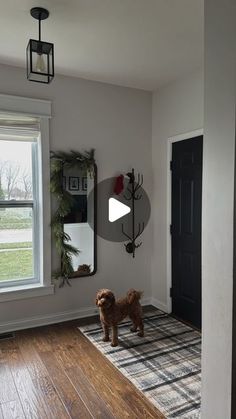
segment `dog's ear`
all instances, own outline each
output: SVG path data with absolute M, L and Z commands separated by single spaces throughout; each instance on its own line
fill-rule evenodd
M 101 299 L 101 290 L 98 290 L 96 295 L 95 304 L 98 305 L 98 301 L 100 297 Z
M 138 291 L 134 289 L 130 289 L 127 293 L 127 299 L 129 304 L 131 304 L 135 301 L 141 300 L 139 299 L 142 297 L 143 293 L 142 291 Z
M 128 304 L 132 304 L 134 301 L 136 297 L 136 291 L 134 289 L 130 289 L 127 293 L 127 296 Z

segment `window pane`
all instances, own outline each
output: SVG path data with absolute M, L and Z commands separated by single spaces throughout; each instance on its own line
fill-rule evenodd
M 33 253 L 32 244 L 32 208 L 0 208 L 0 282 L 6 280 L 17 280 L 29 278 L 34 278 L 34 273 Z
M 0 200 L 32 200 L 32 142 L 16 141 L 10 141 L 0 140 Z

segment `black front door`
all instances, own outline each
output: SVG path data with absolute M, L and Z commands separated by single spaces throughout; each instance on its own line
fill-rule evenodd
M 181 319 L 201 329 L 201 223 L 202 201 L 202 159 L 203 137 L 199 136 L 191 139 L 173 143 L 172 148 L 172 224 L 171 228 L 172 238 L 172 313 Z

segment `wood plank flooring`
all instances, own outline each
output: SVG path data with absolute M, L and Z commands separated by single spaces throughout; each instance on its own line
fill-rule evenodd
M 84 321 L 75 321 L 17 332 L 14 339 L 0 341 L 0 419 L 23 419 L 27 418 L 42 419 L 46 418 L 55 419 L 85 419 L 89 418 L 114 419 L 136 418 L 145 419 L 163 419 L 164 417 L 100 352 L 87 340 L 77 328 L 81 324 L 86 324 L 89 320 Z

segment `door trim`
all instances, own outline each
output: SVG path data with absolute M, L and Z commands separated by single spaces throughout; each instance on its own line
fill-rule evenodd
M 170 163 L 172 159 L 172 144 L 177 142 L 190 139 L 196 137 L 204 135 L 203 128 L 188 132 L 174 136 L 168 138 L 167 151 L 167 219 L 166 232 L 167 254 L 167 265 L 166 269 L 167 277 L 167 307 L 168 313 L 172 313 L 172 299 L 170 296 L 170 289 L 172 285 L 172 266 L 171 259 L 172 261 L 171 246 L 171 236 L 170 232 L 171 218 L 171 206 L 172 202 L 171 189 L 171 176 Z

